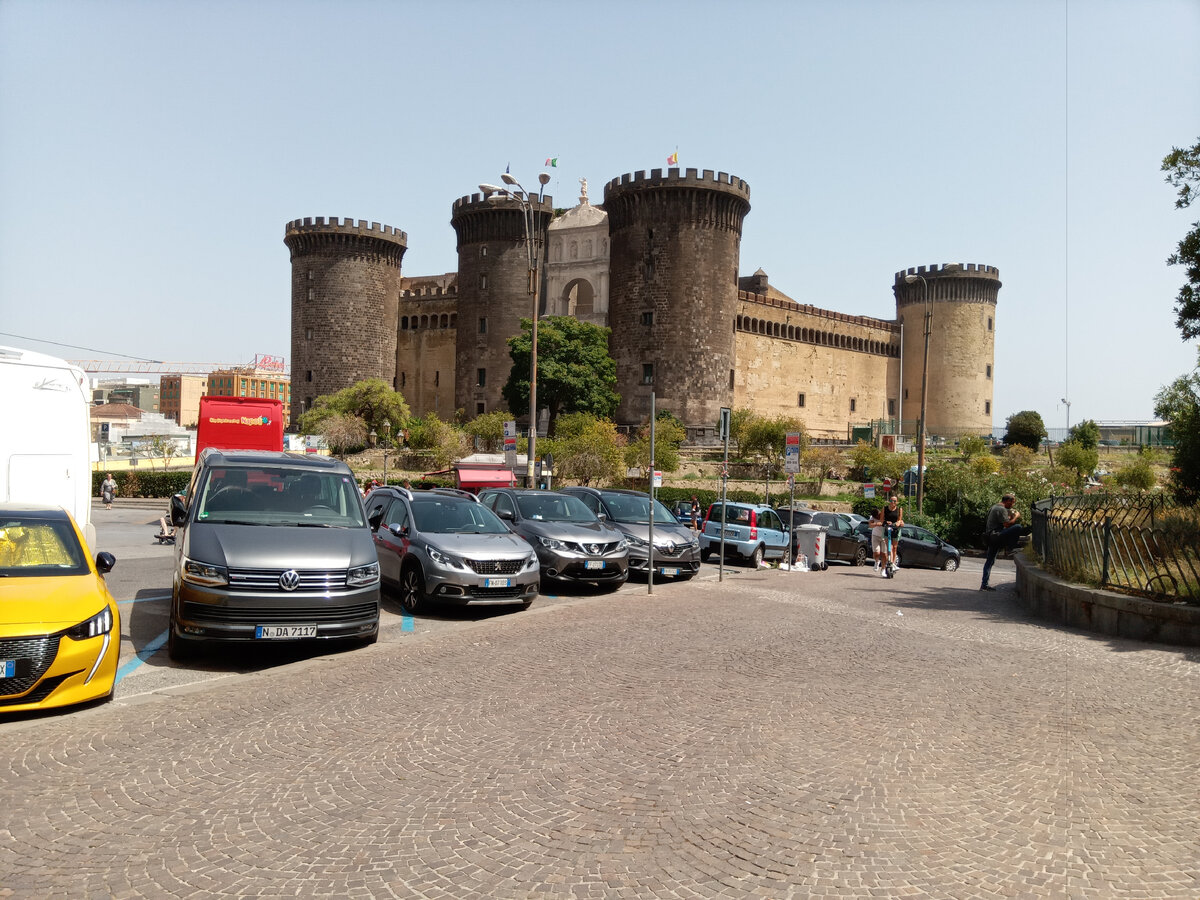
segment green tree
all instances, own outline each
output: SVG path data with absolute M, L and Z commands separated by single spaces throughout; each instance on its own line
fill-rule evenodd
M 1068 440 L 1076 443 L 1088 450 L 1094 450 L 1098 447 L 1100 438 L 1100 430 L 1098 424 L 1093 420 L 1088 419 L 1081 422 L 1069 429 Z
M 302 414 L 296 422 L 300 432 L 306 434 L 323 434 L 323 420 L 336 416 L 348 416 L 360 419 L 364 426 L 364 433 L 374 430 L 381 435 L 385 433 L 384 422 L 388 422 L 389 430 L 393 433 L 410 419 L 410 409 L 403 396 L 380 379 L 373 378 L 361 381 L 332 395 L 323 395 L 316 398 L 313 408 Z
M 764 464 L 768 472 L 777 468 L 782 461 L 785 450 L 787 433 L 800 433 L 800 451 L 802 455 L 809 441 L 802 421 L 796 418 L 780 416 L 773 418 L 756 417 L 748 423 L 745 436 L 739 444 L 744 454 L 749 455 Z
M 959 440 L 959 449 L 964 457 L 969 458 L 982 455 L 990 452 L 990 448 L 988 442 L 983 438 L 979 436 L 967 436 Z
M 554 436 L 559 415 L 572 412 L 588 412 L 600 418 L 612 418 L 621 399 L 616 390 L 616 365 L 608 351 L 609 329 L 567 316 L 552 316 L 538 322 L 538 406 L 549 410 L 548 435 Z M 522 319 L 522 333 L 507 340 L 513 365 L 502 393 L 510 410 L 528 410 L 531 351 L 531 319 Z
M 1078 442 L 1072 440 L 1064 443 L 1057 449 L 1055 461 L 1057 466 L 1074 471 L 1076 486 L 1080 485 L 1086 476 L 1095 470 L 1098 463 L 1098 453 L 1096 449 L 1090 449 Z
M 588 413 L 569 413 L 560 417 L 554 438 L 538 441 L 538 448 L 553 454 L 556 479 L 577 481 L 585 485 L 595 482 L 608 483 L 620 481 L 624 476 L 624 439 L 610 420 L 598 418 Z
M 1157 481 L 1149 461 L 1142 457 L 1138 457 L 1119 468 L 1113 477 L 1117 484 L 1128 490 L 1135 491 L 1148 491 L 1156 485 Z
M 1200 502 L 1200 360 L 1192 373 L 1179 377 L 1155 396 L 1155 415 L 1170 423 L 1170 430 L 1174 443 L 1171 472 L 1171 488 L 1177 500 L 1185 506 Z
M 1036 452 L 1047 433 L 1042 417 L 1036 411 L 1026 410 L 1014 414 L 1008 417 L 1006 434 L 1003 439 L 1004 443 L 1010 445 L 1016 444 L 1025 446 Z
M 428 451 L 439 468 L 448 468 L 465 454 L 467 441 L 465 433 L 451 424 L 443 421 L 433 412 L 409 422 L 409 448 Z
M 836 447 L 825 445 L 807 447 L 801 454 L 801 470 L 817 481 L 817 491 L 818 497 L 823 489 L 824 481 L 830 476 L 830 472 L 841 464 L 841 451 Z
M 758 417 L 752 409 L 746 408 L 736 408 L 731 411 L 729 430 L 730 441 L 734 446 L 733 454 L 735 458 L 742 458 L 745 453 L 743 446 L 750 423 Z
M 1190 341 L 1200 336 L 1200 221 L 1196 221 L 1178 245 L 1177 250 L 1167 258 L 1168 265 L 1181 265 L 1185 267 L 1187 280 L 1180 290 L 1176 301 L 1177 324 L 1184 339 Z M 1161 170 L 1167 173 L 1165 181 L 1178 189 L 1175 207 L 1180 210 L 1189 207 L 1197 195 L 1200 184 L 1200 140 L 1190 148 L 1174 148 L 1163 160 Z
M 676 472 L 680 465 L 680 457 L 679 446 L 686 437 L 686 433 L 675 416 L 665 410 L 656 416 L 653 469 L 665 472 Z M 635 439 L 628 444 L 625 450 L 625 462 L 630 467 L 638 467 L 645 470 L 651 469 L 650 452 L 650 429 L 648 423 L 639 430 Z
M 503 452 L 504 435 L 503 430 L 505 421 L 509 420 L 511 414 L 506 411 L 496 411 L 479 415 L 463 426 L 463 431 L 475 441 L 476 445 L 481 452 Z
M 1007 476 L 1027 473 L 1034 465 L 1035 455 L 1034 451 L 1020 444 L 1014 444 L 1005 448 L 1001 458 L 1000 469 L 1003 474 Z

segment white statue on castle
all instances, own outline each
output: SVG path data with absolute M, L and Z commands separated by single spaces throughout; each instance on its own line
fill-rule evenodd
M 590 205 L 588 197 L 587 182 L 586 176 L 579 179 L 581 187 L 580 205 Z

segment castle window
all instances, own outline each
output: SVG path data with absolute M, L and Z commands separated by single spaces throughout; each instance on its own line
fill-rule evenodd
M 403 388 L 406 386 L 406 373 L 401 371 L 400 376 L 400 387 Z
M 448 327 L 449 323 L 448 315 L 442 314 L 440 318 L 439 325 L 443 329 Z
M 856 411 L 856 398 L 850 398 L 850 412 L 853 413 Z
M 803 408 L 806 404 L 806 394 L 802 392 L 798 394 L 798 407 Z
M 477 368 L 477 386 L 482 387 L 486 386 L 486 368 Z
M 477 402 L 476 407 L 476 411 L 477 415 L 483 415 L 485 412 L 485 404 L 482 402 Z
M 993 322 L 992 317 L 988 316 L 987 319 L 987 331 L 991 332 L 993 329 Z
M 481 245 L 480 248 L 480 254 L 479 252 L 480 257 L 487 257 L 488 253 L 487 245 Z
M 992 377 L 992 365 L 987 363 L 986 368 L 986 377 L 991 380 Z
M 985 401 L 985 414 L 991 415 L 991 406 L 990 401 Z
M 304 410 L 310 410 L 313 405 L 313 397 L 304 397 Z
M 435 377 L 434 381 L 435 387 L 439 386 L 440 382 L 440 371 L 435 371 Z
M 648 311 L 641 314 L 641 324 L 644 326 L 650 326 L 654 324 L 653 311 Z
M 308 291 L 308 300 L 315 300 L 315 291 L 311 287 Z
M 408 330 L 409 325 L 407 316 L 403 316 L 401 320 L 401 330 Z
M 453 312 L 450 316 L 450 328 L 456 328 L 457 324 L 457 314 Z
M 642 364 L 642 378 L 641 383 L 644 385 L 653 385 L 654 381 L 654 368 L 653 364 Z
M 305 336 L 306 340 L 313 340 L 313 329 L 307 328 L 305 331 Z
M 421 315 L 421 328 L 427 328 L 429 324 L 428 315 Z
M 479 286 L 481 290 L 486 290 L 488 286 L 487 274 L 485 273 L 479 275 Z
M 479 322 L 478 333 L 483 334 L 487 333 L 487 317 L 479 317 Z
M 729 374 L 729 388 L 731 391 L 734 389 L 735 377 L 735 370 L 731 368 Z
M 896 408 L 896 403 L 894 399 L 888 399 L 888 416 L 894 416 Z
M 307 276 L 308 280 L 313 280 L 314 276 L 314 274 L 312 270 L 308 270 L 307 272 Z
M 909 396 L 909 392 L 907 388 L 905 388 L 903 394 L 904 399 L 908 400 Z
M 312 380 L 312 370 L 306 370 L 305 381 L 310 383 Z

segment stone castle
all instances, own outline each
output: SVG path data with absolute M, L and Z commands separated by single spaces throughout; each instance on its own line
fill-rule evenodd
M 846 439 L 852 427 L 884 420 L 884 430 L 914 433 L 922 389 L 926 295 L 933 314 L 929 348 L 927 420 L 929 434 L 991 433 L 994 333 L 999 277 L 993 266 L 951 264 L 922 266 L 896 273 L 892 288 L 898 316 L 893 320 L 851 315 L 798 303 L 771 285 L 765 272 L 739 276 L 739 249 L 751 191 L 746 181 L 722 172 L 670 169 L 622 175 L 605 185 L 603 206 L 591 206 L 584 179 L 578 205 L 555 217 L 551 198 L 528 200 L 534 230 L 544 249 L 540 314 L 572 316 L 611 328 L 610 351 L 618 369 L 618 426 L 638 426 L 648 420 L 651 390 L 658 410 L 670 410 L 684 422 L 692 441 L 712 441 L 721 407 L 752 408 L 761 414 L 799 417 L 813 437 Z M 532 312 L 523 200 L 506 194 L 471 194 L 452 203 L 451 224 L 457 236 L 458 272 L 407 278 L 400 273 L 408 236 L 398 229 L 360 220 L 318 217 L 293 220 L 284 230 L 292 267 L 292 420 L 321 396 L 374 376 L 403 393 L 414 413 L 466 418 L 506 408 L 500 393 L 512 367 L 507 341 Z

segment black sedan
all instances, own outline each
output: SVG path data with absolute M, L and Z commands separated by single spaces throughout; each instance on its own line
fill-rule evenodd
M 935 568 L 953 572 L 959 567 L 961 556 L 959 550 L 925 528 L 906 524 L 901 527 L 897 556 L 900 568 Z M 858 533 L 870 537 L 870 523 L 861 523 L 856 529 Z

